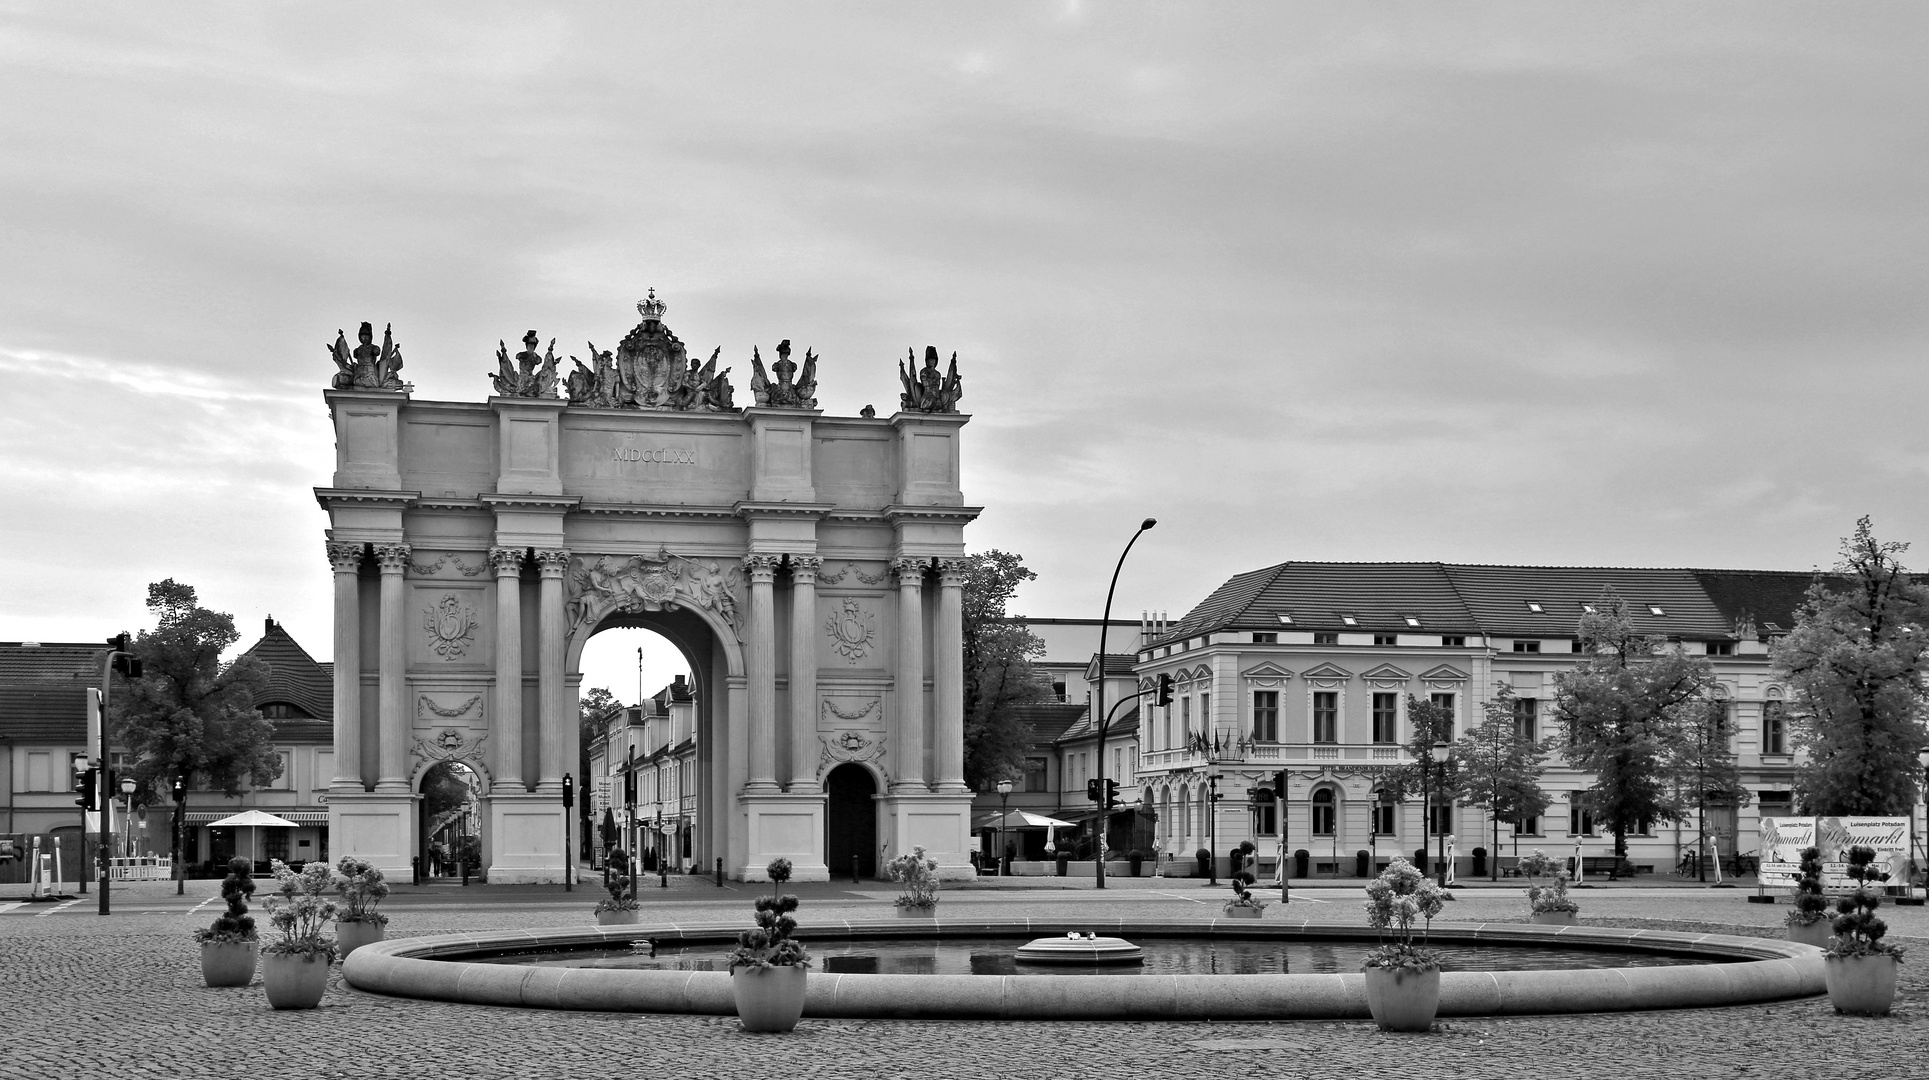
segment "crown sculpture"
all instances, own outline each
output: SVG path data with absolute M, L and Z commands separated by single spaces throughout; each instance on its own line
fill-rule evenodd
M 595 408 L 706 412 L 737 412 L 728 366 L 719 371 L 720 347 L 701 363 L 689 357 L 684 343 L 662 322 L 668 306 L 651 290 L 636 306 L 642 320 L 610 352 L 588 343 L 589 362 L 570 356 L 574 369 L 562 376 L 553 338 L 539 354 L 540 336 L 532 329 L 521 338 L 523 349 L 512 355 L 500 340 L 491 380 L 496 397 L 567 398 L 569 405 Z M 351 349 L 340 330 L 329 354 L 339 370 L 330 383 L 335 390 L 411 391 L 398 374 L 404 362 L 388 328 L 379 347 L 374 345 L 371 323 L 361 323 L 358 346 Z M 817 409 L 817 355 L 807 348 L 801 364 L 792 360 L 789 339 L 776 345 L 776 358 L 767 371 L 759 351 L 753 346 L 751 388 L 756 408 Z M 922 370 L 912 350 L 908 366 L 900 361 L 901 409 L 906 412 L 955 413 L 962 391 L 955 351 L 947 372 L 940 373 L 937 348 L 927 345 Z M 875 410 L 865 405 L 862 416 L 874 417 Z

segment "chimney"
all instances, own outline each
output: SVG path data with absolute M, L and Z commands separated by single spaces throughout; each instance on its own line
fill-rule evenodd
M 276 625 L 271 615 L 267 615 L 265 619 L 264 634 L 270 634 L 276 629 Z

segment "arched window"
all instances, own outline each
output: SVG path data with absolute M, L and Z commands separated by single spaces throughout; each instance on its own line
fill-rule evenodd
M 1311 832 L 1317 836 L 1333 836 L 1336 831 L 1336 819 L 1335 794 L 1331 787 L 1323 787 L 1313 792 L 1311 800 Z

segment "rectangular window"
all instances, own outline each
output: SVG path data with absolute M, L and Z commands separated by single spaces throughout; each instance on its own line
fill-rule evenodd
M 1192 730 L 1191 698 L 1187 696 L 1179 698 L 1180 706 L 1180 716 L 1182 730 L 1189 734 Z
M 1063 703 L 1066 699 L 1067 685 L 1065 679 L 1061 677 L 1055 677 L 1052 682 L 1053 699 Z
M 1252 643 L 1259 644 L 1277 644 L 1277 632 L 1254 632 L 1252 635 Z
M 1318 645 L 1338 645 L 1338 636 L 1337 632 L 1319 632 L 1315 631 L 1314 636 L 1313 644 Z
M 1761 754 L 1786 754 L 1786 719 L 1784 702 L 1777 700 L 1771 700 L 1764 703 L 1762 713 Z
M 1428 697 L 1431 704 L 1443 710 L 1448 718 L 1444 736 L 1444 741 L 1452 741 L 1454 737 L 1454 722 L 1457 717 L 1456 706 L 1456 695 L 1452 693 L 1433 693 Z
M 290 833 L 288 829 L 279 827 L 262 830 L 260 835 L 264 855 L 271 860 L 288 861 Z
M 1374 646 L 1398 646 L 1398 634 L 1374 634 Z
M 1173 710 L 1169 705 L 1159 710 L 1162 714 L 1162 747 L 1166 749 L 1178 749 L 1178 744 L 1174 741 L 1173 718 Z
M 1278 742 L 1278 692 L 1271 690 L 1253 691 L 1253 717 L 1252 736 L 1256 741 L 1267 742 Z
M 1200 693 L 1199 719 L 1201 731 L 1210 734 L 1212 730 L 1211 699 L 1210 693 Z
M 1338 692 L 1334 691 L 1315 691 L 1312 696 L 1312 713 L 1313 741 L 1317 743 L 1337 743 Z
M 1595 822 L 1590 807 L 1578 803 L 1570 805 L 1570 822 L 1569 829 L 1570 835 L 1595 835 Z
M 1514 831 L 1516 835 L 1539 835 L 1540 829 L 1540 820 L 1538 816 L 1529 816 L 1514 820 Z
M 1450 803 L 1435 803 L 1430 808 L 1430 830 L 1436 836 L 1452 834 L 1454 830 L 1453 822 L 1454 814 L 1454 806 Z
M 1444 647 L 1455 648 L 1461 648 L 1465 647 L 1466 639 L 1464 635 L 1446 635 L 1441 637 L 1441 644 Z
M 54 774 L 54 756 L 52 752 L 27 752 L 27 767 L 24 790 L 31 792 L 44 792 L 57 790 L 56 783 L 72 786 L 73 775 L 70 771 L 66 776 L 56 778 Z
M 1277 803 L 1270 801 L 1252 805 L 1252 829 L 1254 834 L 1269 836 L 1277 834 Z
M 292 790 L 294 784 L 292 752 L 283 750 L 274 752 L 280 764 L 280 774 L 268 785 L 271 790 Z
M 1514 710 L 1516 737 L 1522 742 L 1531 742 L 1537 740 L 1538 720 L 1538 699 L 1529 697 L 1520 697 L 1515 699 Z
M 1711 641 L 1706 643 L 1706 655 L 1713 656 L 1734 656 L 1734 643 L 1729 641 Z
M 1537 640 L 1529 640 L 1515 639 L 1512 645 L 1512 651 L 1516 653 L 1539 653 L 1541 649 L 1541 642 Z
M 1390 744 L 1398 741 L 1398 694 L 1377 692 L 1372 695 L 1372 718 L 1373 742 Z
M 1380 835 L 1394 835 L 1396 827 L 1396 811 L 1397 807 L 1393 804 L 1375 804 L 1372 809 L 1373 833 Z

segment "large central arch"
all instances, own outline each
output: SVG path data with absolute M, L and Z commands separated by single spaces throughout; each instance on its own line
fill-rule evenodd
M 560 881 L 565 868 L 563 786 L 579 755 L 576 701 L 582 645 L 607 626 L 648 626 L 678 645 L 698 678 L 698 812 L 692 858 L 755 880 L 773 857 L 790 858 L 800 881 L 827 877 L 825 776 L 838 765 L 857 762 L 878 778 L 878 854 L 925 846 L 949 876 L 969 876 L 969 793 L 962 781 L 961 531 L 978 511 L 961 503 L 955 379 L 906 380 L 906 410 L 888 418 L 823 416 L 782 348 L 774 384 L 758 369 L 758 407 L 732 408 L 728 383 L 701 382 L 651 300 L 615 358 L 603 353 L 557 398 L 553 378 L 504 363 L 495 396 L 482 403 L 416 401 L 371 345 L 365 373 L 359 349 L 326 397 L 334 419 L 338 460 L 332 486 L 316 490 L 331 519 L 328 549 L 335 573 L 335 775 L 329 789 L 331 836 L 339 850 L 401 873 L 418 852 L 414 782 L 435 760 L 463 760 L 484 784 L 483 860 L 490 881 Z

